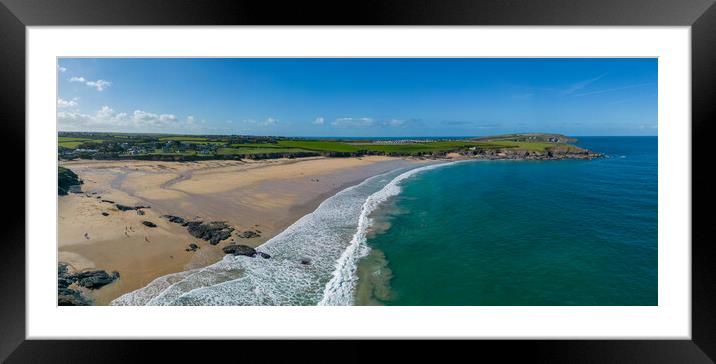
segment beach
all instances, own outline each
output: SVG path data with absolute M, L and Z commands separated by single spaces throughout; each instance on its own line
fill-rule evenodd
M 120 279 L 97 290 L 82 290 L 96 305 L 105 305 L 120 295 L 143 287 L 158 277 L 209 265 L 223 258 L 222 248 L 229 244 L 242 244 L 255 247 L 265 242 L 314 209 L 327 198 L 372 176 L 415 163 L 411 160 L 381 156 L 367 156 L 359 158 L 310 158 L 255 161 L 223 161 L 175 162 L 126 160 L 112 161 L 90 160 L 63 161 L 59 164 L 74 171 L 84 182 L 80 192 L 59 197 L 59 262 L 67 263 L 73 271 L 99 270 L 120 272 Z M 169 221 L 162 215 L 174 215 L 189 220 L 224 221 L 234 229 L 230 237 L 215 245 L 191 235 L 184 226 Z M 138 209 L 120 210 L 117 205 L 147 207 Z M 259 236 L 243 238 L 240 234 L 247 231 Z M 195 244 L 199 247 L 193 252 L 188 244 Z M 144 225 L 145 221 L 153 223 L 154 227 Z

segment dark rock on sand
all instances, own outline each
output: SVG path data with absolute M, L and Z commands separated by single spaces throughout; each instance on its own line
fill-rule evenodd
M 162 217 L 173 223 L 182 224 L 180 225 L 186 226 L 187 221 L 183 218 L 178 216 L 170 215 L 163 215 Z
M 239 235 L 240 238 L 244 238 L 248 239 L 249 238 L 253 238 L 260 237 L 260 235 L 256 232 L 246 230 L 248 231 L 245 231 L 240 234 Z
M 115 271 L 110 274 L 105 271 L 97 270 L 98 271 L 79 272 L 72 275 L 71 277 L 76 280 L 77 285 L 87 288 L 92 289 L 97 289 L 102 287 L 114 281 L 119 277 L 119 273 Z
M 224 222 L 214 222 L 204 223 L 200 221 L 186 222 L 187 231 L 194 237 L 209 241 L 210 244 L 215 245 L 224 240 L 230 237 L 234 229 Z
M 79 303 L 84 299 L 79 292 L 68 288 L 71 284 L 75 283 L 79 286 L 91 289 L 98 289 L 110 283 L 119 278 L 119 273 L 115 271 L 110 274 L 103 270 L 89 271 L 70 273 L 67 264 L 63 263 L 58 263 L 58 291 L 61 295 L 65 295 L 66 304 L 75 303 Z
M 244 245 L 229 245 L 225 247 L 224 246 L 223 250 L 225 254 L 233 254 L 234 256 L 241 255 L 253 257 L 256 255 L 256 250 L 248 246 Z
M 196 244 L 193 243 L 189 244 L 189 248 L 185 249 L 187 251 L 195 252 L 200 247 Z
M 135 212 L 137 212 L 137 215 L 145 215 L 145 212 L 142 210 L 139 209 Z
M 82 295 L 82 293 L 68 287 L 76 281 L 69 273 L 68 266 L 64 263 L 58 263 L 58 306 L 85 306 L 92 305 L 92 301 Z
M 157 227 L 157 225 L 149 221 L 142 221 L 142 224 L 148 227 L 155 228 L 153 227 Z
M 101 202 L 110 203 L 110 204 L 114 204 L 115 202 L 111 200 L 102 199 Z
M 109 216 L 109 213 L 105 212 L 102 212 L 102 215 L 105 216 Z
M 74 172 L 64 167 L 58 167 L 58 195 L 66 195 L 70 192 L 75 193 L 82 193 L 80 186 L 83 182 Z
M 265 259 L 269 259 L 271 256 L 269 254 L 262 252 L 258 252 L 257 250 L 256 255 L 257 256 L 261 257 Z
M 135 206 L 129 206 L 120 204 L 116 204 L 117 209 L 118 209 L 122 211 L 137 210 L 145 208 L 150 208 L 150 206 L 141 206 L 143 205 Z
M 78 291 L 64 287 L 58 287 L 58 306 L 88 306 L 92 305 L 92 301 L 84 296 Z

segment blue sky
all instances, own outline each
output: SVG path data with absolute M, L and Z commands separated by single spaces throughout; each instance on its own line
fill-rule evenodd
M 58 123 L 60 131 L 93 131 L 310 136 L 473 136 L 517 132 L 554 132 L 577 136 L 600 135 L 657 135 L 657 59 L 578 59 L 501 59 L 497 58 L 467 59 L 444 58 L 422 59 L 279 59 L 160 59 L 122 58 L 63 58 L 58 61 Z

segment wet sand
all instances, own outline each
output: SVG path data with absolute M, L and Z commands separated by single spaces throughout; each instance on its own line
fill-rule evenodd
M 304 215 L 312 211 L 325 199 L 343 189 L 367 178 L 415 162 L 402 159 L 376 156 L 359 158 L 314 158 L 259 161 L 213 161 L 191 162 L 131 161 L 69 161 L 60 164 L 76 172 L 84 182 L 82 193 L 59 197 L 59 261 L 67 263 L 75 270 L 94 269 L 120 272 L 120 279 L 97 290 L 83 292 L 97 304 L 103 305 L 122 294 L 142 287 L 159 276 L 212 264 L 223 257 L 222 247 L 234 243 L 257 246 L 274 236 Z M 160 217 L 164 213 L 204 221 L 225 221 L 236 229 L 230 238 L 214 246 L 189 234 L 186 228 Z M 119 211 L 114 203 L 126 205 L 149 205 L 141 216 L 135 210 Z M 247 239 L 237 236 L 245 230 L 260 231 L 260 237 Z M 200 248 L 194 252 L 185 251 L 190 243 L 196 243 Z M 141 221 L 151 221 L 158 226 L 153 228 L 144 226 Z

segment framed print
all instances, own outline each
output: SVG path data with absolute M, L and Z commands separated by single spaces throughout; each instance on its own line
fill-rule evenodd
M 15 184 L 7 193 L 24 190 L 24 201 L 9 202 L 3 275 L 3 325 L 0 355 L 9 362 L 131 360 L 144 354 L 159 339 L 334 339 L 337 350 L 364 352 L 358 339 L 471 339 L 475 345 L 511 358 L 558 362 L 586 361 L 711 362 L 716 354 L 712 249 L 703 226 L 707 187 L 704 166 L 716 80 L 711 67 L 716 56 L 716 11 L 711 2 L 606 4 L 587 1 L 510 4 L 502 2 L 401 4 L 397 2 L 361 6 L 349 14 L 294 17 L 315 7 L 273 9 L 248 2 L 226 2 L 210 7 L 192 2 L 3 2 L 3 117 L 8 127 L 8 179 Z M 287 359 L 323 343 L 300 341 L 303 345 L 285 342 Z M 186 344 L 163 341 L 156 349 L 187 359 L 170 346 Z M 249 357 L 264 358 L 259 342 Z M 220 351 L 223 343 L 196 343 Z

